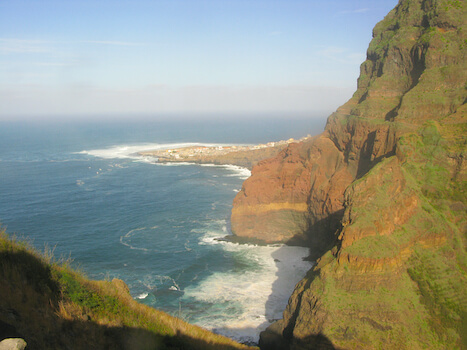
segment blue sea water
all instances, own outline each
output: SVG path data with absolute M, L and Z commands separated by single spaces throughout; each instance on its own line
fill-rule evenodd
M 241 341 L 257 341 L 259 333 L 275 319 L 280 318 L 293 288 L 311 266 L 302 259 L 308 253 L 305 248 L 281 246 L 261 246 L 231 243 L 217 239 L 229 235 L 229 218 L 233 199 L 249 174 L 248 170 L 233 166 L 163 165 L 137 155 L 138 151 L 195 143 L 228 144 L 254 144 L 320 133 L 325 120 L 278 120 L 241 120 L 233 121 L 191 121 L 81 122 L 0 122 L 0 222 L 7 232 L 28 238 L 41 251 L 46 244 L 54 248 L 55 256 L 71 256 L 76 264 L 92 279 L 120 278 L 128 284 L 132 296 L 140 302 Z

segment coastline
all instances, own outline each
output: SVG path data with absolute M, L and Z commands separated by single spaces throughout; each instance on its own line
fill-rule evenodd
M 274 322 L 280 319 L 295 285 L 306 275 L 315 262 L 308 259 L 309 251 L 308 247 L 290 246 L 286 244 L 261 244 L 251 241 L 238 242 L 227 239 L 232 235 L 220 236 L 215 232 L 208 232 L 201 241 L 203 245 L 216 246 L 223 250 L 223 254 L 233 254 L 242 258 L 238 261 L 243 267 L 243 271 L 240 275 L 234 268 L 206 278 L 196 288 L 190 287 L 184 289 L 185 296 L 197 299 L 199 304 L 208 300 L 218 306 L 242 304 L 245 309 L 234 319 L 228 321 L 203 317 L 192 323 L 211 331 L 228 337 L 244 344 L 257 346 L 259 341 L 259 335 Z M 251 264 L 256 265 L 256 268 L 245 268 Z

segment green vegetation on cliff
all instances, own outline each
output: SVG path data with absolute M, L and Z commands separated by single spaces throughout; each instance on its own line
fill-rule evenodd
M 66 261 L 58 262 L 54 260 L 49 250 L 43 256 L 30 247 L 27 243 L 11 238 L 1 229 L 0 239 L 0 340 L 9 337 L 21 337 L 25 339 L 30 349 L 243 349 L 249 348 L 224 337 L 214 334 L 157 310 L 138 303 L 130 296 L 128 288 L 122 280 L 104 281 L 91 281 L 84 277 L 82 273 L 72 269 Z
M 326 177 L 317 178 L 310 189 L 309 221 L 318 213 L 332 214 L 341 223 L 338 231 L 327 230 L 327 236 L 335 238 L 334 246 L 319 258 L 313 270 L 297 285 L 282 318 L 262 333 L 260 345 L 265 349 L 307 349 L 332 347 L 348 349 L 467 349 L 467 168 L 467 32 L 467 6 L 465 1 L 441 0 L 400 0 L 397 6 L 375 28 L 354 96 L 328 119 L 326 129 L 320 140 L 328 138 L 333 142 L 330 153 L 343 156 L 344 161 L 334 169 L 326 167 Z M 313 162 L 313 170 L 325 166 L 325 162 L 310 152 L 308 161 Z M 332 182 L 325 196 L 314 195 L 314 190 Z M 331 212 L 328 202 L 343 203 Z M 323 198 L 324 205 L 318 206 L 314 198 Z

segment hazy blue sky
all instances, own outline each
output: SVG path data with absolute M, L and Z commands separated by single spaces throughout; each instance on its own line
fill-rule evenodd
M 8 119 L 23 115 L 69 115 L 110 113 L 129 114 L 135 113 L 204 112 L 331 112 L 348 99 L 355 89 L 360 65 L 364 60 L 373 27 L 397 4 L 397 0 L 199 0 L 137 0 L 133 1 L 65 0 L 0 0 L 0 119 Z

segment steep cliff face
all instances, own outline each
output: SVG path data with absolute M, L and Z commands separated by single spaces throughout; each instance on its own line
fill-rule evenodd
M 239 236 L 251 237 L 268 242 L 284 242 L 301 243 L 312 240 L 324 248 L 332 239 L 320 234 L 333 226 L 337 229 L 338 220 L 331 219 L 342 210 L 343 197 L 339 193 L 343 191 L 353 178 L 345 165 L 345 160 L 343 155 L 336 147 L 329 137 L 321 135 L 305 143 L 291 145 L 276 157 L 260 162 L 252 171 L 252 175 L 243 185 L 242 191 L 235 198 L 231 217 L 232 231 Z M 312 230 L 315 235 L 308 235 Z
M 329 118 L 324 132 L 308 142 L 291 146 L 276 157 L 258 164 L 234 201 L 232 229 L 236 235 L 255 238 L 270 242 L 307 242 L 318 259 L 317 265 L 295 289 L 283 318 L 261 335 L 262 348 L 284 348 L 301 349 L 332 345 L 341 348 L 460 348 L 466 341 L 467 319 L 466 190 L 467 171 L 465 159 L 467 144 L 467 37 L 466 33 L 467 5 L 464 1 L 442 0 L 400 0 L 399 4 L 375 28 L 354 96 Z

